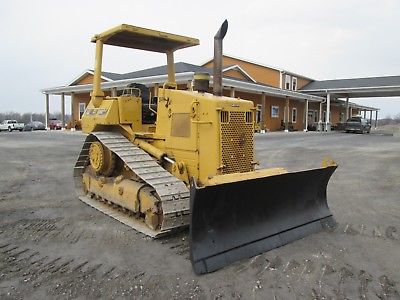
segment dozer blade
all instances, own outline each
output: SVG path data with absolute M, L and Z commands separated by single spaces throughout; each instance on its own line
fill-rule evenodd
M 276 175 L 220 184 L 198 187 L 194 180 L 191 186 L 190 204 L 191 208 L 190 233 L 189 239 L 190 247 L 190 258 L 194 269 L 197 274 L 212 272 L 242 258 L 248 258 L 283 245 L 334 225 L 334 220 L 327 204 L 326 190 L 329 179 L 337 166 L 329 166 L 322 168 Z

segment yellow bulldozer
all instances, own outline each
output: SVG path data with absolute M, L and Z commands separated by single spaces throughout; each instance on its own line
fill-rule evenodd
M 96 44 L 95 66 L 91 99 L 82 117 L 82 130 L 88 134 L 74 168 L 75 183 L 80 200 L 144 234 L 154 238 L 173 233 L 177 230 L 189 226 L 190 257 L 194 270 L 198 274 L 212 272 L 242 258 L 253 256 L 280 246 L 318 231 L 334 222 L 327 204 L 326 193 L 328 181 L 337 166 L 333 161 L 326 160 L 321 168 L 295 172 L 289 172 L 282 168 L 256 170 L 254 135 L 256 109 L 251 101 L 222 96 L 222 41 L 227 31 L 228 24 L 226 20 L 214 37 L 214 68 L 212 76 L 213 90 L 209 92 L 209 74 L 194 74 L 194 90 L 179 90 L 175 79 L 174 60 L 174 51 L 199 44 L 198 39 L 123 24 L 94 36 L 91 41 Z M 167 54 L 167 81 L 150 95 L 148 87 L 138 84 L 130 84 L 119 96 L 105 96 L 101 82 L 103 44 Z

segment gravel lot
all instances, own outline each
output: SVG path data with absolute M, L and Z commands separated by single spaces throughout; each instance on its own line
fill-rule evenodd
M 80 202 L 74 194 L 72 175 L 72 169 L 84 138 L 81 133 L 58 132 L 9 133 L 1 132 L 0 140 L 0 298 L 110 298 L 118 297 L 220 299 L 228 298 L 259 299 L 345 299 L 400 299 L 400 138 L 376 134 L 363 135 L 335 133 L 328 134 L 306 133 L 270 133 L 256 136 L 257 156 L 262 167 L 285 167 L 291 170 L 299 170 L 318 166 L 324 157 L 331 156 L 340 164 L 330 182 L 328 189 L 329 206 L 338 223 L 338 227 L 332 231 L 319 233 L 250 259 L 243 260 L 211 274 L 200 276 L 193 274 L 188 256 L 187 231 L 159 240 L 152 240 Z

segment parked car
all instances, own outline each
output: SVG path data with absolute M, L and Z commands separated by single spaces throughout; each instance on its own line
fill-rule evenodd
M 24 128 L 24 123 L 19 123 L 15 120 L 5 120 L 1 123 L 0 124 L 0 131 L 8 131 L 10 132 L 16 130 L 22 131 Z
M 51 118 L 50 120 L 49 118 L 49 126 L 50 130 L 61 130 L 62 128 L 62 121 L 55 118 Z
M 348 133 L 349 132 L 368 133 L 370 133 L 371 127 L 371 125 L 367 119 L 360 117 L 356 116 L 358 117 L 353 117 L 347 120 L 345 126 L 344 130 Z
M 38 121 L 33 121 L 25 125 L 24 130 L 25 131 L 44 130 L 46 129 L 44 124 L 42 122 Z

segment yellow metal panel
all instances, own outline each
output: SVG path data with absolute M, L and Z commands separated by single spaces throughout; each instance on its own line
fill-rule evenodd
M 228 140 L 227 143 L 242 143 L 243 152 L 238 153 L 242 155 L 239 159 L 237 155 L 229 162 L 236 161 L 244 161 L 247 167 L 237 170 L 237 172 L 244 172 L 252 170 L 254 162 L 253 120 L 252 115 L 254 109 L 252 101 L 241 100 L 225 97 L 217 97 L 212 94 L 177 90 L 160 89 L 159 93 L 156 135 L 161 136 L 165 136 L 165 142 L 154 142 L 155 147 L 165 147 L 165 152 L 176 160 L 185 162 L 188 170 L 189 176 L 193 176 L 201 181 L 218 174 L 222 174 L 221 137 L 221 127 L 220 112 L 223 111 L 228 113 L 227 123 L 229 119 L 230 114 L 242 116 L 239 123 L 233 124 L 230 129 L 233 132 L 228 132 L 227 138 L 234 138 L 234 141 Z M 174 124 L 174 115 L 182 115 L 190 113 L 190 125 L 186 130 L 190 130 L 190 136 L 177 136 L 177 124 Z M 248 127 L 247 134 L 242 138 L 242 130 Z M 236 172 L 236 169 L 228 168 L 228 172 Z M 246 122 L 246 115 L 250 115 L 247 118 L 249 122 Z M 237 136 L 235 134 L 236 131 L 241 133 Z
M 191 129 L 190 114 L 188 113 L 173 113 L 172 116 L 171 132 L 171 136 L 178 137 L 190 137 L 190 127 Z
M 288 173 L 287 169 L 281 168 L 272 168 L 268 169 L 258 170 L 254 171 L 245 173 L 238 173 L 219 175 L 209 178 L 205 181 L 203 181 L 203 184 L 208 186 L 234 182 L 243 181 L 252 179 L 261 178 Z
M 93 37 L 91 41 L 95 42 L 100 39 L 104 44 L 137 49 L 165 53 L 168 51 L 173 51 L 184 48 L 199 45 L 199 40 L 194 38 L 174 34 L 148 29 L 130 25 L 122 24 Z
M 93 131 L 97 125 L 118 125 L 120 120 L 119 119 L 119 113 L 118 104 L 116 100 L 103 100 L 98 108 L 94 107 L 93 103 L 90 102 L 82 118 L 82 129 L 85 133 L 89 133 Z
M 118 97 L 117 99 L 118 103 L 120 123 L 123 124 L 140 124 L 140 127 L 137 127 L 136 130 L 140 130 L 142 121 L 141 118 L 142 108 L 141 103 L 142 103 L 140 98 L 138 97 Z

